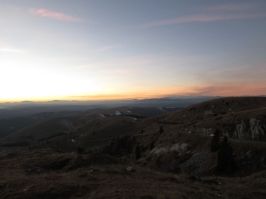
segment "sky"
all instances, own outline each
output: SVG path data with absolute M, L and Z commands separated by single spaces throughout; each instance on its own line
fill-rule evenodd
M 72 100 L 135 99 L 176 96 L 223 96 L 266 95 L 266 0 L 237 0 L 233 1 L 217 0 L 99 0 L 0 0 L 0 102 L 9 102 L 29 100 L 35 101 L 56 100 Z

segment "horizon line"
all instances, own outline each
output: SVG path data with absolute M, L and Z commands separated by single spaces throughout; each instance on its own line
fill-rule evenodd
M 79 103 L 92 102 L 117 101 L 125 101 L 138 100 L 157 99 L 164 99 L 186 98 L 200 98 L 207 97 L 212 98 L 235 97 L 266 97 L 266 95 L 238 95 L 222 96 L 218 95 L 214 96 L 215 95 L 184 95 L 174 96 L 175 95 L 171 96 L 153 97 L 140 98 L 136 97 L 136 98 L 120 98 L 111 99 L 113 98 L 99 99 L 93 99 L 81 100 L 61 99 L 43 100 L 16 100 L 4 101 L 0 101 L 0 105 L 2 104 L 6 104 L 25 103 L 41 103 L 64 102 L 75 102 Z

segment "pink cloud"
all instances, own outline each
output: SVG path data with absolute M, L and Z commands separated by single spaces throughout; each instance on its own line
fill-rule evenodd
M 143 25 L 143 27 L 148 27 L 161 26 L 177 24 L 185 23 L 200 22 L 209 22 L 225 20 L 236 19 L 254 18 L 259 17 L 265 17 L 266 15 L 266 14 L 230 14 L 226 15 L 224 14 L 222 15 L 198 15 L 182 17 L 175 18 L 157 21 L 151 22 Z
M 72 22 L 82 22 L 83 20 L 79 18 L 64 14 L 65 13 L 62 13 L 51 11 L 41 8 L 42 9 L 30 9 L 30 13 L 34 15 L 38 15 L 44 17 L 46 17 L 58 20 Z

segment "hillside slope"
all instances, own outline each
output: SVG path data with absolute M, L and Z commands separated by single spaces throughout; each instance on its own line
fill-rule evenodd
M 175 125 L 176 128 L 187 132 L 211 135 L 217 129 L 221 130 L 223 134 L 233 138 L 244 139 L 250 139 L 262 141 L 266 141 L 266 97 L 229 97 L 227 98 L 222 98 L 204 102 L 190 106 L 184 109 L 153 118 L 147 120 L 147 122 L 157 122 L 166 123 L 170 124 Z

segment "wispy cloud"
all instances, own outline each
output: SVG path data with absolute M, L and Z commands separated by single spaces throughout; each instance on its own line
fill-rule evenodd
M 127 57 L 116 59 L 112 59 L 105 61 L 95 61 L 97 62 L 91 61 L 92 62 L 81 66 L 76 67 L 78 68 L 82 68 L 86 69 L 86 68 L 90 69 L 95 68 L 99 69 L 112 68 L 114 71 L 115 67 L 117 69 L 123 68 L 124 70 L 125 66 L 127 68 L 135 67 L 133 68 L 143 68 L 143 65 L 147 66 L 152 64 L 158 62 L 161 58 L 153 56 L 134 56 L 132 57 Z
M 115 48 L 123 46 L 121 45 L 111 45 L 109 46 L 105 46 L 101 47 L 96 50 L 98 52 L 109 50 Z
M 265 85 L 265 81 L 260 83 L 262 84 L 254 83 L 238 82 L 230 83 L 218 83 L 215 85 L 209 86 L 211 85 L 204 85 L 197 87 L 191 87 L 190 89 L 191 93 L 186 93 L 186 95 L 195 95 L 199 96 L 208 95 L 231 96 L 250 95 L 262 95 L 266 94 L 265 91 L 266 87 Z
M 177 24 L 185 23 L 200 22 L 209 22 L 225 20 L 240 19 L 250 18 L 265 17 L 266 15 L 265 13 L 257 13 L 255 14 L 232 14 L 208 15 L 196 15 L 190 16 L 180 17 L 169 19 L 157 21 L 152 22 L 144 24 L 143 27 L 148 27 L 163 26 Z
M 12 48 L 1 48 L 0 51 L 3 52 L 13 53 L 20 54 L 24 54 L 28 53 L 24 50 Z
M 211 6 L 207 8 L 213 10 L 226 11 L 242 11 L 253 10 L 258 8 L 262 6 L 261 4 L 255 3 L 228 3 L 224 4 L 215 6 Z
M 44 17 L 46 17 L 58 20 L 70 22 L 82 22 L 83 20 L 83 19 L 76 17 L 64 14 L 65 13 L 56 12 L 47 10 L 42 8 L 40 9 L 32 9 L 34 8 L 30 9 L 30 13 L 34 15 L 38 15 Z

